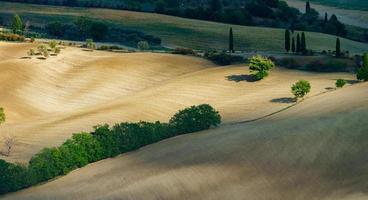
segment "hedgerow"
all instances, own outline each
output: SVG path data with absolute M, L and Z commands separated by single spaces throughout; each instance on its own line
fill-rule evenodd
M 108 125 L 99 125 L 94 127 L 94 131 L 90 133 L 77 133 L 58 147 L 46 148 L 41 151 L 32 157 L 27 166 L 10 163 L 0 159 L 0 194 L 3 194 L 31 186 L 66 174 L 73 170 L 84 166 L 90 163 L 107 158 L 116 156 L 122 153 L 129 152 L 170 137 L 202 130 L 208 129 L 212 126 L 216 126 L 221 123 L 221 117 L 218 112 L 209 105 L 205 104 L 204 105 L 194 106 L 180 111 L 172 117 L 168 123 L 154 122 L 123 123 L 117 124 L 112 127 Z

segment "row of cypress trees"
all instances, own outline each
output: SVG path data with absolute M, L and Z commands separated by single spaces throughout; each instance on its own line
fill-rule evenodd
M 285 50 L 288 52 L 292 51 L 290 52 L 297 53 L 306 54 L 308 50 L 307 49 L 306 37 L 304 32 L 301 33 L 301 36 L 298 32 L 296 35 L 296 40 L 295 37 L 291 35 L 293 34 L 294 35 L 290 30 L 286 30 L 285 33 Z

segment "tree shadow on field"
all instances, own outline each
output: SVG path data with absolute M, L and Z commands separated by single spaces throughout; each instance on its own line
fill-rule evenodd
M 295 103 L 296 101 L 296 99 L 294 98 L 289 97 L 285 97 L 283 98 L 279 98 L 273 99 L 269 102 L 276 103 Z
M 257 81 L 257 78 L 253 75 L 248 75 L 242 74 L 244 75 L 234 75 L 226 76 L 227 80 L 237 82 L 245 81 L 249 82 L 253 82 Z
M 355 84 L 362 82 L 358 80 L 346 80 L 344 79 L 346 82 L 347 83 L 352 85 Z M 339 79 L 334 79 L 332 80 L 336 81 Z

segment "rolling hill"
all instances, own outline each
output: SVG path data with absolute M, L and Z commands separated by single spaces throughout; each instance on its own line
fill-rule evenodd
M 178 110 L 196 104 L 209 103 L 220 111 L 225 123 L 229 123 L 254 119 L 277 111 L 291 105 L 282 99 L 291 97 L 290 86 L 299 79 L 306 79 L 312 82 L 313 88 L 311 95 L 316 95 L 334 86 L 335 79 L 342 78 L 349 80 L 355 79 L 354 74 L 342 73 L 322 74 L 288 70 L 280 68 L 273 70 L 272 75 L 264 81 L 257 83 L 247 81 L 250 72 L 247 67 L 240 65 L 218 67 L 207 61 L 199 58 L 166 54 L 141 53 L 123 54 L 97 51 L 93 52 L 83 51 L 78 48 L 68 47 L 57 57 L 51 57 L 47 60 L 31 59 L 21 59 L 34 44 L 0 43 L 0 52 L 4 52 L 0 65 L 0 74 L 1 92 L 0 105 L 5 108 L 7 116 L 7 122 L 0 127 L 1 132 L 17 136 L 18 143 L 12 155 L 6 159 L 11 161 L 26 162 L 42 148 L 59 145 L 76 132 L 89 131 L 94 125 L 106 123 L 112 124 L 125 121 L 154 120 L 166 121 Z
M 190 57 L 159 54 L 110 54 L 102 52 L 85 52 L 78 49 L 67 49 L 58 58 L 50 58 L 46 61 L 10 59 L 0 63 L 1 69 L 13 63 L 14 74 L 23 74 L 13 80 L 21 79 L 25 82 L 17 86 L 16 92 L 7 94 L 38 111 L 39 115 L 32 118 L 20 115 L 10 117 L 10 123 L 1 128 L 1 132 L 13 130 L 21 141 L 15 160 L 40 146 L 55 145 L 69 136 L 70 131 L 88 127 L 102 120 L 106 122 L 143 119 L 166 119 L 176 108 L 203 102 L 209 103 L 220 110 L 225 122 L 220 128 L 172 138 L 114 158 L 101 161 L 75 171 L 66 176 L 42 185 L 4 196 L 0 199 L 199 199 L 219 199 L 300 200 L 362 200 L 367 198 L 368 144 L 366 121 L 368 114 L 368 85 L 363 83 L 328 92 L 325 87 L 332 87 L 336 78 L 352 78 L 351 74 L 320 74 L 280 69 L 273 70 L 268 78 L 260 82 L 235 81 L 237 76 L 249 73 L 244 66 L 217 67 L 203 60 Z M 285 99 L 290 97 L 290 84 L 299 79 L 311 80 L 313 89 L 308 98 L 299 104 L 277 114 L 252 122 L 241 122 L 245 120 L 257 118 L 289 106 Z M 36 71 L 42 69 L 54 75 L 44 76 L 46 82 L 36 82 L 23 71 L 28 69 Z M 131 87 L 148 78 L 152 78 L 147 85 L 125 91 L 126 87 Z M 43 90 L 51 85 L 57 86 L 54 93 L 34 93 Z M 91 89 L 87 92 L 81 89 L 87 79 Z M 163 71 L 154 75 L 151 69 L 162 67 Z M 43 103 L 38 105 L 31 102 L 35 99 L 44 99 Z M 88 57 L 93 62 L 85 63 L 79 61 Z M 27 132 L 22 132 L 19 126 L 28 126 Z M 23 62 L 32 63 L 31 69 L 25 67 Z M 78 81 L 72 79 L 77 75 L 83 79 Z M 115 87 L 106 87 L 114 82 Z M 105 75 L 111 70 L 114 74 Z M 85 104 L 92 100 L 93 105 Z M 129 75 L 129 69 L 135 73 Z M 6 97 L 3 88 L 2 97 Z M 71 91 L 80 91 L 77 95 Z M 64 101 L 56 103 L 60 98 Z M 124 58 L 130 58 L 128 63 Z M 104 79 L 99 78 L 104 73 Z
M 240 26 L 175 17 L 157 14 L 103 9 L 71 8 L 56 6 L 48 6 L 0 2 L 0 12 L 4 15 L 10 16 L 16 12 L 33 24 L 42 26 L 51 21 L 72 21 L 78 16 L 92 16 L 97 19 L 113 22 L 119 24 L 128 29 L 138 30 L 161 38 L 164 46 L 171 47 L 185 47 L 204 50 L 213 49 L 226 49 L 228 45 L 228 31 L 230 26 L 234 28 L 235 46 L 237 50 L 258 51 L 274 51 L 279 52 L 284 50 L 284 29 Z M 333 50 L 335 47 L 336 36 L 318 33 L 307 33 L 307 37 L 308 47 L 314 50 Z M 366 44 L 343 39 L 342 42 L 342 50 L 348 50 L 352 53 L 359 53 L 368 51 L 368 48 Z
M 341 22 L 345 23 L 345 24 L 366 28 L 368 28 L 368 6 L 368 2 L 367 2 L 363 0 L 362 2 L 367 3 L 366 8 L 367 10 L 351 10 L 332 6 L 318 4 L 318 3 L 323 1 L 316 1 L 316 3 L 312 3 L 312 7 L 322 14 L 326 12 L 330 14 L 335 14 Z M 290 6 L 295 7 L 299 9 L 303 12 L 305 11 L 305 1 L 299 0 L 286 0 L 286 1 Z M 351 5 L 351 1 L 348 1 L 350 2 L 344 5 L 350 5 Z M 358 7 L 362 8 L 362 5 Z M 342 5 L 344 4 L 338 4 L 338 5 Z M 335 6 L 337 6 L 337 4 L 336 3 Z

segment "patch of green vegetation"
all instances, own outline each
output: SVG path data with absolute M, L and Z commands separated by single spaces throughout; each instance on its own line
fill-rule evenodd
M 172 117 L 168 123 L 155 122 L 123 123 L 117 124 L 110 128 L 108 125 L 96 126 L 94 130 L 90 133 L 82 133 L 74 134 L 72 138 L 68 140 L 58 147 L 46 148 L 41 151 L 32 157 L 28 166 L 10 163 L 0 159 L 0 194 L 4 194 L 34 185 L 68 173 L 74 169 L 79 168 L 96 161 L 116 156 L 120 154 L 135 150 L 147 145 L 175 136 L 208 129 L 213 126 L 218 126 L 221 122 L 221 117 L 217 111 L 208 104 L 203 104 L 181 110 Z M 0 121 L 2 111 L 0 108 Z
M 51 21 L 57 18 L 66 21 L 77 16 L 89 16 L 100 20 L 117 24 L 129 29 L 136 30 L 161 38 L 164 46 L 171 47 L 182 47 L 205 50 L 212 49 L 228 49 L 228 35 L 229 25 L 227 24 L 197 20 L 176 17 L 149 13 L 144 13 L 104 9 L 82 8 L 69 8 L 65 7 L 36 5 L 0 2 L 0 12 L 13 14 L 18 13 L 26 21 L 28 16 L 32 16 L 31 24 L 37 24 L 41 25 Z M 235 51 L 243 50 L 266 51 L 283 51 L 284 47 L 284 29 L 232 25 L 234 33 L 234 47 Z M 306 32 L 308 45 L 309 49 L 318 51 L 334 49 L 336 37 L 329 35 L 320 33 Z M 345 39 L 341 39 L 341 49 L 348 50 L 352 53 L 359 53 L 368 51 L 368 46 L 365 44 Z

